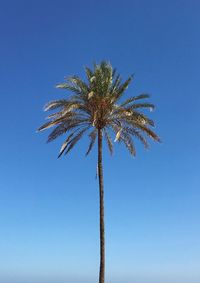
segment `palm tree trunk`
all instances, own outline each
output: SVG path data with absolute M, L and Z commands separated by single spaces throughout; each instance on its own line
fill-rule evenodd
M 103 176 L 102 157 L 102 130 L 100 129 L 98 129 L 98 168 L 99 186 L 99 190 L 100 210 L 100 264 L 99 279 L 99 283 L 105 283 L 105 237 L 104 218 L 104 195 L 103 180 Z

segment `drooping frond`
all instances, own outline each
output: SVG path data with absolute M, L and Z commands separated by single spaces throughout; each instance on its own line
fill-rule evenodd
M 67 123 L 65 122 L 70 120 L 68 119 L 72 120 L 71 119 L 75 118 L 75 114 L 72 112 L 68 112 L 63 115 L 61 114 L 63 113 L 60 113 L 59 117 L 51 120 L 52 121 L 47 122 L 41 126 L 38 130 L 38 131 L 42 131 L 54 126 L 59 124 L 62 123 Z
M 85 128 L 79 132 L 76 136 L 71 139 L 68 143 L 69 146 L 66 151 L 65 154 L 69 153 L 71 150 L 80 139 L 83 135 L 85 131 L 86 132 L 89 128 L 90 127 L 87 127 Z
M 155 141 L 161 142 L 161 139 L 158 137 L 159 136 L 154 133 L 156 132 L 153 132 L 150 128 L 139 124 L 135 124 L 135 127 L 141 130 L 142 131 Z
M 125 129 L 123 130 L 130 134 L 134 137 L 140 140 L 143 144 L 145 148 L 148 148 L 149 146 L 146 138 L 142 135 L 140 131 L 137 130 L 132 127 L 131 128 L 127 127 L 126 127 L 122 129 Z
M 67 132 L 68 131 L 72 130 L 74 128 L 82 126 L 86 126 L 88 124 L 87 120 L 75 119 L 70 120 L 66 121 L 66 123 L 62 123 L 58 126 L 49 134 L 47 142 L 50 142 L 54 140 L 61 135 Z
M 131 154 L 135 156 L 136 153 L 132 138 L 131 137 L 129 133 L 124 130 L 121 126 L 121 125 L 119 126 L 115 121 L 114 123 L 110 125 L 112 129 L 116 135 L 117 139 L 116 141 L 123 142 Z M 118 138 L 117 136 L 118 134 Z
M 70 134 L 62 145 L 61 149 L 60 150 L 60 154 L 59 152 L 58 158 L 62 157 L 61 156 L 64 152 L 68 145 L 69 140 L 72 138 L 75 132 L 74 130 L 74 132 Z
M 104 131 L 106 140 L 108 147 L 109 150 L 111 155 L 113 154 L 113 144 L 110 136 L 107 130 L 106 129 L 105 127 Z
M 122 131 L 121 135 L 120 136 L 119 140 L 122 140 L 127 148 L 131 154 L 131 155 L 135 156 L 136 154 L 136 152 L 133 141 L 131 137 L 126 131 Z
M 95 129 L 97 128 L 93 129 L 91 133 L 89 135 L 90 141 L 88 149 L 86 153 L 86 156 L 89 154 L 93 147 L 95 143 L 97 135 L 97 129 Z
M 66 133 L 67 129 L 67 127 L 63 124 L 61 124 L 58 126 L 49 134 L 47 142 L 50 142 L 54 140 L 58 137 L 65 133 Z

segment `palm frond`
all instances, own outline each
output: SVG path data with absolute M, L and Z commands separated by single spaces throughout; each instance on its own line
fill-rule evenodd
M 81 88 L 68 83 L 59 83 L 61 84 L 57 84 L 56 87 L 56 88 L 69 90 L 70 91 L 74 93 L 79 95 L 79 93 L 80 95 L 82 91 Z
M 161 142 L 161 140 L 159 136 L 148 127 L 142 125 L 135 123 L 137 124 L 134 124 L 135 127 L 141 130 L 145 133 L 151 138 L 155 141 Z
M 122 134 L 120 136 L 119 142 L 120 141 L 122 140 L 126 147 L 129 151 L 131 154 L 131 155 L 135 156 L 136 154 L 136 153 L 135 147 L 133 141 L 131 137 L 127 132 L 123 131 L 122 130 Z
M 83 135 L 90 127 L 89 126 L 85 128 L 80 131 L 76 136 L 69 140 L 67 145 L 68 147 L 66 150 L 65 154 L 69 153 L 76 144 L 80 139 Z
M 53 120 L 57 118 L 60 118 L 62 116 L 62 112 L 58 112 L 51 114 L 46 117 L 45 119 L 53 119 Z
M 85 67 L 85 70 L 87 78 L 90 84 L 90 81 L 93 76 L 93 72 L 89 67 Z
M 109 94 L 109 90 L 112 85 L 112 78 L 113 80 L 112 75 L 113 71 L 111 65 L 106 62 L 102 62 L 101 64 L 102 76 L 102 88 L 103 96 L 107 96 Z
M 148 148 L 149 146 L 146 138 L 142 135 L 140 131 L 137 130 L 132 127 L 131 128 L 129 127 L 124 127 L 123 130 L 137 138 L 142 142 L 145 148 Z
M 133 75 L 131 76 L 123 83 L 118 87 L 116 95 L 116 101 L 120 99 L 120 98 L 124 92 L 126 90 L 133 79 Z
M 86 156 L 89 154 L 93 147 L 94 146 L 97 135 L 97 129 L 95 128 L 89 135 L 90 139 L 90 143 L 88 149 L 86 153 Z
M 134 96 L 128 99 L 119 106 L 124 107 L 133 102 L 140 99 L 145 99 L 150 97 L 150 95 L 148 94 L 140 94 L 142 95 Z
M 44 107 L 44 111 L 54 110 L 55 109 L 59 108 L 64 107 L 70 103 L 70 101 L 68 101 L 65 99 L 59 99 L 61 100 L 56 100 L 48 102 Z
M 63 124 L 58 125 L 50 134 L 49 134 L 47 142 L 50 142 L 54 140 L 58 137 L 65 133 L 66 133 L 67 129 L 65 125 Z
M 155 126 L 154 121 L 151 119 L 147 117 L 147 116 L 140 112 L 138 112 L 135 110 L 131 113 L 133 113 L 133 117 L 135 121 L 136 119 L 137 123 L 141 123 L 143 125 L 149 125 L 153 127 Z
M 60 151 L 59 155 L 58 156 L 59 159 L 61 156 L 64 152 L 68 145 L 69 140 L 71 139 L 76 131 L 74 131 L 74 132 L 70 134 L 62 145 Z
M 67 80 L 77 87 L 80 88 L 83 93 L 87 93 L 89 90 L 89 88 L 87 84 L 81 79 L 77 76 L 72 76 L 65 79 Z
M 110 136 L 107 130 L 106 129 L 105 127 L 104 131 L 106 140 L 108 147 L 109 150 L 111 155 L 113 154 L 113 144 Z
M 115 78 L 113 83 L 111 87 L 110 86 L 110 90 L 109 90 L 111 95 L 114 97 L 115 97 L 116 91 L 116 90 L 119 86 L 121 82 L 121 79 L 119 73 Z
M 151 112 L 154 108 L 155 110 L 155 105 L 150 103 L 137 103 L 139 104 L 134 104 L 128 107 L 127 109 L 132 109 L 145 108 L 149 108 Z
M 137 111 L 133 109 L 129 109 L 118 107 L 113 113 L 112 117 L 115 119 L 117 118 L 126 123 L 130 123 L 130 124 L 134 123 L 138 123 L 142 125 L 149 125 L 153 127 L 154 127 L 154 121 L 142 113 Z
M 47 142 L 50 142 L 56 139 L 56 138 L 60 136 L 68 131 L 72 130 L 74 128 L 78 127 L 87 126 L 88 124 L 87 120 L 79 119 L 71 119 L 73 120 L 69 120 L 64 123 L 62 123 L 58 126 L 49 134 Z
M 117 72 L 117 69 L 115 68 L 113 69 L 112 70 L 112 78 L 114 79 Z
M 44 124 L 40 127 L 39 127 L 37 131 L 42 131 L 54 126 L 58 124 L 59 124 L 58 120 L 54 120 L 56 121 L 51 121 Z

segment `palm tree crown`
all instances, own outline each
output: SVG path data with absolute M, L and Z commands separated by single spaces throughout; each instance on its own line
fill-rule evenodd
M 90 143 L 86 155 L 90 152 L 93 147 L 99 130 L 101 130 L 104 136 L 111 154 L 113 151 L 113 145 L 111 137 L 113 132 L 115 136 L 115 141 L 123 142 L 133 156 L 136 152 L 134 145 L 133 138 L 139 139 L 147 149 L 148 145 L 146 137 L 149 137 L 156 141 L 161 141 L 152 129 L 155 123 L 140 111 L 144 108 L 150 109 L 150 111 L 154 109 L 154 104 L 139 101 L 149 98 L 149 94 L 143 94 L 129 98 L 121 103 L 121 99 L 133 78 L 131 75 L 125 82 L 122 82 L 120 75 L 116 73 L 116 69 L 113 69 L 111 65 L 105 61 L 99 64 L 95 64 L 93 69 L 86 67 L 85 70 L 87 78 L 87 83 L 77 76 L 73 76 L 65 78 L 65 82 L 57 85 L 56 88 L 65 89 L 71 92 L 71 97 L 64 99 L 54 100 L 45 105 L 44 110 L 56 110 L 58 111 L 48 116 L 49 121 L 37 129 L 40 131 L 56 126 L 48 137 L 48 142 L 52 141 L 62 134 L 68 134 L 62 146 L 58 157 L 65 153 L 66 155 L 72 149 L 85 133 L 89 131 Z

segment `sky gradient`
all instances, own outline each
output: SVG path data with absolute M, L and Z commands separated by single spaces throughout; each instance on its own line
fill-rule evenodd
M 200 283 L 200 204 L 200 179 L 199 175 L 200 159 L 199 105 L 200 101 L 199 67 L 200 63 L 200 1 L 187 1 L 143 1 L 104 1 L 16 1 L 2 1 L 0 6 L 1 62 L 0 66 L 1 92 L 0 187 L 0 283 L 93 283 L 98 281 L 99 255 L 98 204 L 98 183 L 95 177 L 96 171 L 97 153 L 95 148 L 88 158 L 84 157 L 87 145 L 86 138 L 68 156 L 58 160 L 57 155 L 64 138 L 50 144 L 46 144 L 47 132 L 38 134 L 36 130 L 44 121 L 43 105 L 48 101 L 68 95 L 64 91 L 55 89 L 55 84 L 63 81 L 64 76 L 76 74 L 84 77 L 84 65 L 91 66 L 94 61 L 109 60 L 125 79 L 130 74 L 135 73 L 135 79 L 127 92 L 127 97 L 146 92 L 151 94 L 151 102 L 156 103 L 156 110 L 149 115 L 156 121 L 156 131 L 161 137 L 163 144 L 151 143 L 151 148 L 147 151 L 136 141 L 137 156 L 133 159 L 124 147 L 116 145 L 114 156 L 110 157 L 106 147 L 104 151 L 106 235 L 106 283 Z

